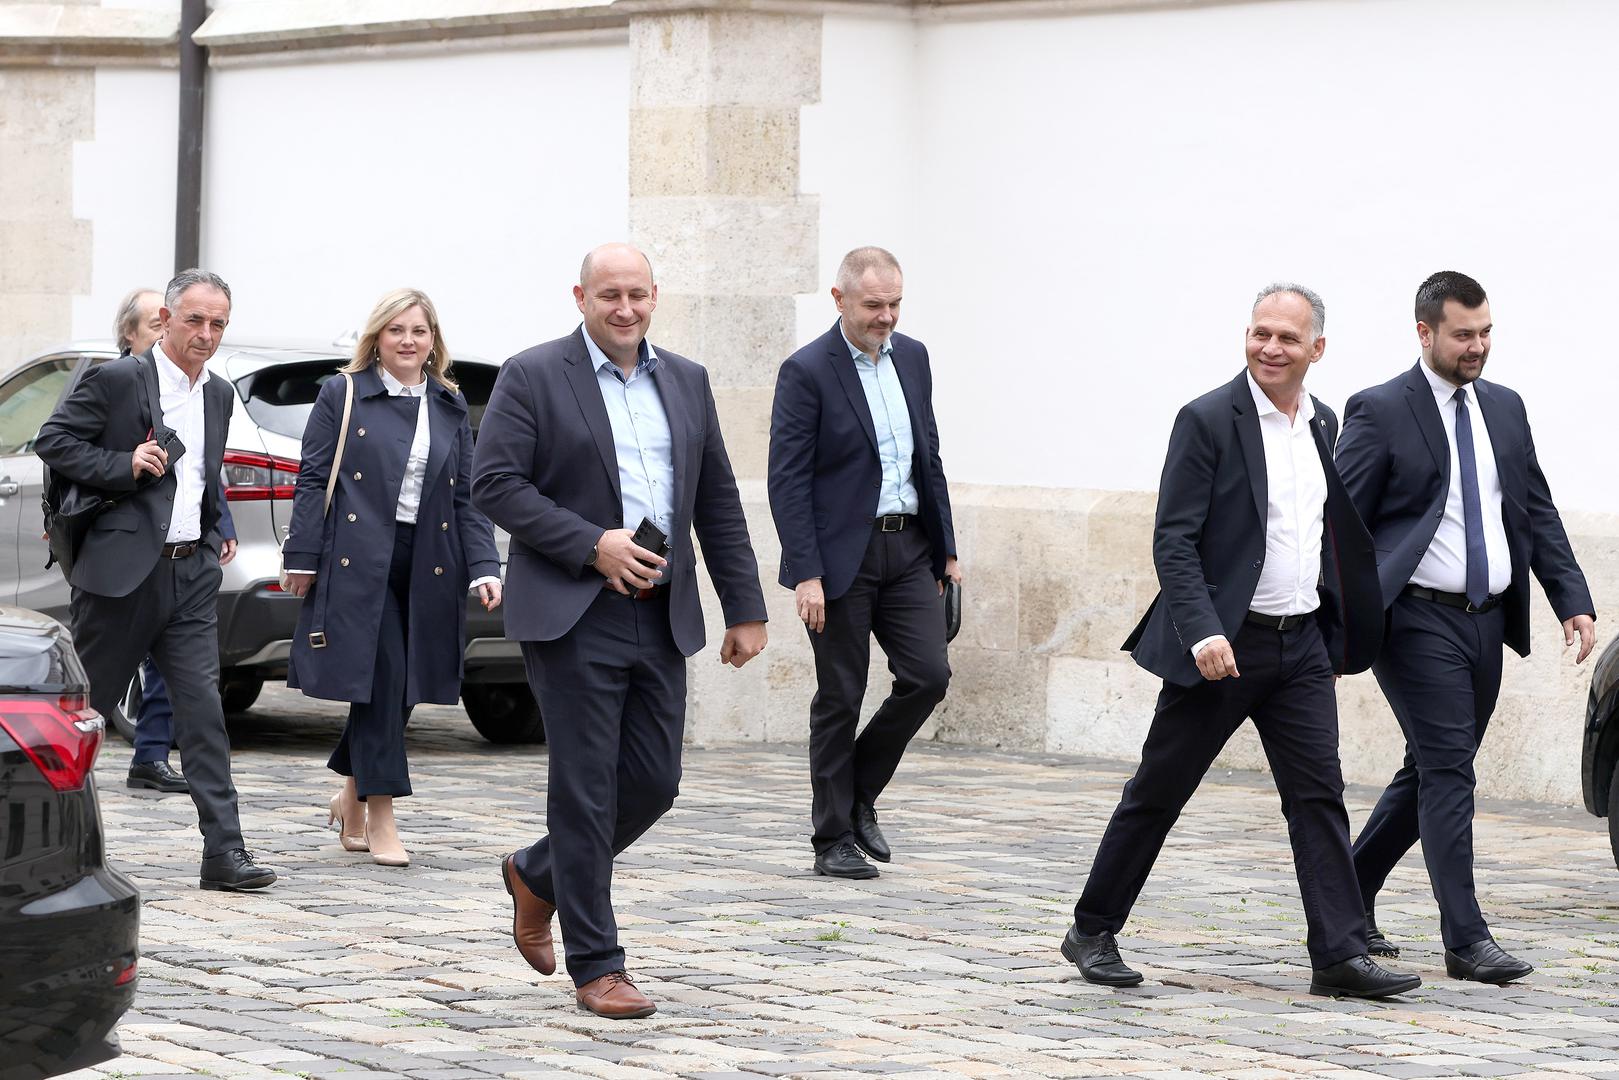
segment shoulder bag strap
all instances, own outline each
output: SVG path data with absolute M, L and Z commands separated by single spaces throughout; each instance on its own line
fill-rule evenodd
M 346 385 L 343 413 L 333 460 L 326 489 L 323 516 L 329 513 L 337 482 L 351 417 L 354 392 L 352 376 L 347 373 L 341 373 Z

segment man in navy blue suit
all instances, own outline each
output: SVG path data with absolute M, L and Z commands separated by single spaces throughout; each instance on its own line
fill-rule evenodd
M 892 857 L 873 806 L 896 770 L 905 748 L 946 692 L 950 675 L 940 595 L 946 578 L 960 584 L 950 505 L 933 411 L 928 353 L 919 341 L 895 333 L 903 291 L 902 271 L 893 255 L 879 247 L 861 247 L 844 256 L 831 292 L 841 318 L 830 330 L 789 357 L 779 371 L 772 414 L 768 474 L 769 499 L 782 550 L 779 584 L 795 590 L 797 613 L 809 629 L 818 686 L 810 707 L 813 843 L 818 874 L 867 879 L 879 873 L 860 853 L 886 863 Z M 894 679 L 891 693 L 856 739 L 873 634 L 887 656 Z
M 658 296 L 649 261 L 639 250 L 609 243 L 586 256 L 574 295 L 584 323 L 570 335 L 524 350 L 503 365 L 483 418 L 474 459 L 473 502 L 510 536 L 505 634 L 521 644 L 528 680 L 544 716 L 549 746 L 548 835 L 503 860 L 502 874 L 514 904 L 514 942 L 529 964 L 546 976 L 556 968 L 550 919 L 559 913 L 578 1005 L 600 1016 L 621 1019 L 649 1016 L 656 1006 L 628 977 L 611 900 L 613 859 L 662 817 L 677 795 L 686 700 L 686 660 L 706 644 L 692 535 L 694 529 L 723 611 L 725 632 L 718 659 L 739 668 L 766 647 L 765 608 L 756 562 L 705 368 L 645 340 Z M 643 519 L 668 538 L 663 552 L 635 542 Z
M 1502 984 L 1530 974 L 1531 965 L 1506 953 L 1493 940 L 1476 899 L 1472 869 L 1474 759 L 1498 696 L 1505 644 L 1523 656 L 1529 653 L 1529 574 L 1540 580 L 1570 646 L 1579 638 L 1578 662 L 1584 662 L 1595 644 L 1594 605 L 1538 463 L 1523 401 L 1514 391 L 1480 378 L 1489 354 L 1492 320 L 1487 295 L 1473 278 L 1447 270 L 1421 284 L 1414 305 L 1422 359 L 1404 374 L 1349 398 L 1337 454 L 1338 470 L 1375 543 L 1381 592 L 1388 619 L 1385 646 L 1372 668 L 1406 738 L 1406 758 L 1354 844 L 1353 852 L 1374 955 L 1398 956 L 1398 949 L 1375 929 L 1374 900 L 1391 870 L 1419 838 L 1440 912 L 1447 972 L 1455 978 Z

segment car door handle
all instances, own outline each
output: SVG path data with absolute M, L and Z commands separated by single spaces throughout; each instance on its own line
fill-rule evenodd
M 0 498 L 15 496 L 20 492 L 20 484 L 7 478 L 0 481 Z

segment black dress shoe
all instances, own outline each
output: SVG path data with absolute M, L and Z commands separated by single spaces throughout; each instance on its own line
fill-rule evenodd
M 815 856 L 815 870 L 816 874 L 851 879 L 867 879 L 879 876 L 878 870 L 867 862 L 853 844 L 847 841 L 839 841 Z
M 1105 931 L 1092 936 L 1079 933 L 1077 927 L 1071 926 L 1067 932 L 1061 946 L 1062 955 L 1077 966 L 1083 978 L 1093 984 L 1117 987 L 1133 987 L 1143 982 L 1143 976 L 1123 963 L 1113 935 Z
M 237 891 L 258 889 L 268 886 L 278 878 L 273 869 L 255 862 L 252 853 L 243 848 L 237 848 L 218 855 L 206 857 L 202 860 L 199 885 L 203 890 L 226 891 Z
M 1416 974 L 1392 972 L 1379 966 L 1365 953 L 1322 969 L 1314 969 L 1309 990 L 1311 994 L 1321 996 L 1366 998 L 1373 999 L 1402 994 L 1417 989 L 1422 983 Z
M 1533 966 L 1506 953 L 1490 937 L 1463 948 L 1445 951 L 1446 972 L 1453 978 L 1493 984 L 1505 984 L 1525 977 L 1533 971 Z
M 854 805 L 851 820 L 851 826 L 855 841 L 859 848 L 872 858 L 880 862 L 887 863 L 891 858 L 891 849 L 877 822 L 874 808 L 869 804 L 858 803 Z
M 153 789 L 161 792 L 182 793 L 189 793 L 189 784 L 183 775 L 171 768 L 167 761 L 159 760 L 151 762 L 134 763 L 130 767 L 126 782 L 127 787 Z
M 1396 958 L 1400 955 L 1400 949 L 1390 941 L 1378 928 L 1372 911 L 1366 911 L 1366 917 L 1368 954 L 1375 957 Z

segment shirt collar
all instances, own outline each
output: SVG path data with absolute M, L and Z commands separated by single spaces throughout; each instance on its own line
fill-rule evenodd
M 178 390 L 190 391 L 201 388 L 212 377 L 205 365 L 201 376 L 193 388 L 189 375 L 170 358 L 166 351 L 166 340 L 160 339 L 154 346 L 152 350 L 156 365 L 160 386 L 165 385 Z
M 1252 375 L 1249 371 L 1246 377 L 1259 417 L 1271 414 L 1282 414 L 1280 409 L 1276 406 L 1255 381 Z M 1313 420 L 1315 413 L 1313 399 L 1310 394 L 1301 388 L 1298 418 L 1307 421 Z
M 840 323 L 840 332 L 850 352 L 852 359 L 858 361 L 864 359 L 875 364 L 873 359 L 856 345 L 850 342 Z M 892 356 L 893 350 L 892 337 L 884 340 L 879 352 L 879 356 Z
M 414 386 L 407 386 L 395 378 L 380 362 L 373 365 L 376 369 L 388 395 L 395 396 L 424 397 L 428 379 L 424 377 L 423 382 Z
M 1456 386 L 1441 376 L 1430 367 L 1426 360 L 1419 360 L 1418 365 L 1426 378 L 1437 399 L 1442 403 L 1453 398 L 1457 390 L 1467 388 Z M 1470 398 L 1474 396 L 1470 390 L 1467 395 Z
M 593 370 L 600 371 L 605 365 L 614 363 L 595 342 L 581 324 L 580 331 L 591 359 Z M 655 350 L 647 340 L 643 339 L 638 348 L 637 370 L 649 373 L 656 370 L 659 360 Z

